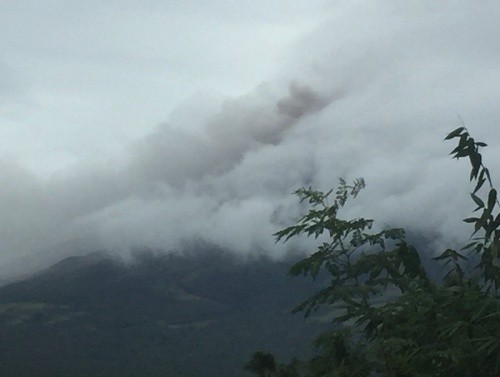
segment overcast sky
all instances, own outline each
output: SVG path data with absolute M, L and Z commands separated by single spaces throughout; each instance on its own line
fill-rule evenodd
M 125 251 L 133 247 L 176 249 L 184 240 L 204 240 L 244 253 L 266 250 L 277 255 L 284 249 L 275 245 L 271 234 L 289 224 L 300 211 L 291 192 L 304 184 L 326 189 L 336 185 L 338 177 L 367 179 L 367 188 L 347 211 L 350 216 L 372 216 L 383 226 L 403 226 L 430 239 L 438 246 L 467 239 L 468 228 L 458 220 L 468 216 L 471 209 L 466 161 L 459 163 L 448 158 L 454 144 L 441 141 L 448 132 L 460 125 L 460 116 L 474 136 L 490 143 L 483 156 L 496 181 L 500 183 L 500 29 L 498 25 L 500 3 L 496 1 L 254 1 L 200 1 L 154 0 L 140 1 L 6 0 L 0 2 L 0 263 L 26 255 L 64 248 L 68 250 L 102 248 Z

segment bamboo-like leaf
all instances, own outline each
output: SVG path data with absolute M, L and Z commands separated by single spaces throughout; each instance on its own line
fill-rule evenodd
M 473 217 L 469 218 L 463 219 L 463 222 L 469 223 L 473 223 L 478 221 L 481 219 L 476 217 Z
M 474 189 L 473 194 L 475 194 L 482 186 L 486 180 L 485 178 L 479 178 L 478 182 L 475 188 Z
M 470 155 L 470 159 L 472 167 L 470 175 L 470 181 L 471 181 L 475 178 L 477 178 L 482 162 L 482 158 L 480 154 L 476 152 L 475 152 Z
M 480 230 L 483 225 L 483 222 L 481 221 L 476 221 L 476 224 L 474 226 L 474 232 L 472 232 L 471 236 L 472 236 L 478 232 L 479 232 L 479 228 Z
M 469 156 L 471 152 L 468 148 L 461 150 L 455 154 L 454 158 L 459 158 Z
M 458 137 L 465 128 L 466 127 L 459 127 L 447 135 L 444 140 L 448 140 L 454 138 L 454 137 Z
M 465 246 L 460 249 L 462 250 L 466 250 L 470 248 L 471 248 L 477 244 L 477 242 L 472 242 L 470 243 Z
M 463 146 L 459 145 L 449 153 L 450 155 L 455 153 L 461 150 L 462 148 L 463 150 Z
M 489 171 L 487 168 L 485 168 L 483 169 L 485 173 L 490 184 L 491 184 L 491 179 Z
M 492 225 L 493 230 L 497 230 L 500 226 L 500 213 L 499 213 L 494 220 L 491 225 Z
M 494 208 L 497 197 L 497 192 L 495 189 L 491 189 L 488 196 L 488 209 L 492 209 Z
M 472 192 L 471 197 L 478 206 L 480 208 L 484 208 L 484 202 L 477 196 L 473 193 Z

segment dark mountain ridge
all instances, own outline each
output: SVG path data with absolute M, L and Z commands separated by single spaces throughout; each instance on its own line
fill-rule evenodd
M 262 256 L 246 260 L 224 251 L 208 248 L 201 251 L 175 254 L 147 251 L 137 252 L 132 261 L 127 263 L 104 253 L 69 257 L 26 279 L 0 287 L 0 375 L 35 376 L 243 376 L 242 365 L 256 349 L 271 349 L 283 358 L 308 353 L 312 339 L 324 327 L 322 323 L 304 320 L 300 315 L 292 316 L 289 310 L 314 290 L 314 284 L 303 279 L 293 279 L 286 275 L 292 260 L 278 262 Z

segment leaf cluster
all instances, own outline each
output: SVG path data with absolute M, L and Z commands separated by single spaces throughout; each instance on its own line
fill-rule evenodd
M 361 177 L 350 184 L 341 178 L 337 189 L 324 192 L 303 187 L 295 192 L 301 202 L 307 202 L 311 209 L 295 224 L 276 233 L 276 241 L 286 240 L 303 234 L 323 240 L 316 250 L 291 268 L 291 275 L 305 275 L 314 278 L 327 276 L 324 288 L 296 307 L 295 312 L 303 312 L 307 318 L 318 310 L 330 313 L 335 330 L 323 334 L 317 339 L 316 346 L 319 354 L 306 363 L 305 376 L 369 376 L 374 375 L 397 376 L 496 376 L 500 374 L 500 304 L 498 292 L 500 281 L 500 219 L 498 198 L 488 170 L 483 164 L 479 150 L 487 144 L 473 140 L 464 126 L 449 133 L 444 140 L 458 139 L 458 146 L 450 153 L 457 159 L 468 158 L 471 165 L 470 180 L 476 184 L 470 196 L 480 215 L 463 220 L 473 226 L 471 241 L 460 250 L 448 249 L 432 260 L 449 268 L 442 281 L 436 282 L 427 276 L 417 249 L 406 241 L 404 229 L 392 228 L 374 231 L 374 220 L 362 218 L 346 219 L 341 217 L 342 208 L 366 186 Z M 464 267 L 468 261 L 473 262 L 471 269 Z
M 461 252 L 467 251 L 469 257 L 477 256 L 480 260 L 477 266 L 479 270 L 477 276 L 485 288 L 497 291 L 500 287 L 500 214 L 498 210 L 500 206 L 496 190 L 493 185 L 489 170 L 482 164 L 482 157 L 479 151 L 481 147 L 486 147 L 485 143 L 476 141 L 469 134 L 468 130 L 464 127 L 459 127 L 446 136 L 445 140 L 459 138 L 458 146 L 450 153 L 455 159 L 468 158 L 471 165 L 470 180 L 476 182 L 474 189 L 470 195 L 476 206 L 474 212 L 481 212 L 478 216 L 466 218 L 462 221 L 473 225 L 474 230 L 471 236 L 472 242 L 462 248 Z M 484 199 L 478 196 L 485 182 L 489 183 Z M 452 251 L 447 251 L 438 258 L 450 260 Z M 462 256 L 459 252 L 453 251 L 454 255 Z M 455 267 L 456 273 L 462 273 Z

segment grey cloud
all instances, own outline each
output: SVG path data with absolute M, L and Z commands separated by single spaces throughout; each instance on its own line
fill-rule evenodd
M 455 163 L 447 155 L 454 145 L 441 141 L 446 133 L 459 125 L 456 113 L 461 115 L 472 133 L 490 144 L 483 155 L 493 177 L 500 177 L 499 113 L 500 73 L 496 62 L 500 56 L 499 29 L 493 21 L 494 5 L 478 7 L 460 1 L 456 7 L 447 4 L 424 1 L 409 7 L 386 1 L 371 5 L 348 3 L 333 7 L 333 17 L 299 42 L 289 64 L 285 65 L 282 75 L 294 78 L 289 85 L 283 85 L 283 80 L 261 85 L 247 95 L 223 101 L 217 106 L 206 106 L 204 98 L 196 97 L 182 105 L 170 118 L 147 136 L 125 147 L 123 153 L 115 159 L 81 162 L 51 177 L 39 177 L 14 164 L 0 165 L 4 184 L 0 201 L 5 214 L 0 232 L 6 256 L 24 250 L 65 242 L 82 234 L 96 245 L 125 250 L 133 246 L 176 248 L 186 239 L 203 239 L 243 253 L 262 248 L 279 255 L 285 247 L 273 244 L 272 233 L 296 219 L 302 208 L 290 193 L 303 184 L 325 189 L 336 185 L 338 177 L 365 177 L 368 187 L 346 210 L 346 215 L 373 217 L 383 226 L 406 226 L 416 234 L 425 234 L 435 248 L 467 240 L 468 227 L 460 222 L 473 209 L 468 196 L 469 186 L 466 162 Z M 296 247 L 308 245 L 303 239 Z
M 37 247 L 39 243 L 50 242 L 50 235 L 54 228 L 54 214 L 51 207 L 47 203 L 43 190 L 35 175 L 14 162 L 0 161 L 0 185 L 1 189 L 0 202 L 0 227 L 1 251 L 2 255 L 10 255 L 14 252 L 24 252 Z
M 328 101 L 324 98 L 322 98 L 310 88 L 306 86 L 301 86 L 296 83 L 291 83 L 289 90 L 289 96 L 278 101 L 277 105 L 279 112 L 287 115 L 293 118 L 299 118 L 305 114 L 320 110 L 328 104 Z
M 140 180 L 164 182 L 172 187 L 181 188 L 189 181 L 197 181 L 208 176 L 217 177 L 232 169 L 241 162 L 247 152 L 256 150 L 266 145 L 276 145 L 284 138 L 287 131 L 303 118 L 312 113 L 318 112 L 333 101 L 307 87 L 293 83 L 289 86 L 288 94 L 278 99 L 267 86 L 262 86 L 256 92 L 238 99 L 225 101 L 222 105 L 222 109 L 207 120 L 202 129 L 191 130 L 175 129 L 166 124 L 158 128 L 154 133 L 138 143 L 135 148 L 131 164 L 132 174 L 137 174 Z M 192 111 L 197 111 L 194 103 Z
M 199 236 L 213 242 L 223 242 L 237 249 L 249 250 L 260 242 L 256 235 L 268 225 L 260 218 L 270 218 L 275 210 L 271 199 L 281 200 L 276 194 L 288 194 L 291 183 L 299 184 L 308 173 L 310 161 L 297 152 L 294 159 L 279 145 L 286 137 L 286 133 L 299 122 L 326 106 L 328 99 L 310 89 L 292 84 L 283 96 L 279 89 L 263 86 L 246 96 L 224 102 L 221 107 L 192 129 L 162 125 L 153 133 L 131 146 L 128 156 L 121 161 L 110 159 L 80 162 L 47 178 L 40 178 L 17 165 L 3 167 L 3 176 L 10 183 L 3 188 L 6 209 L 14 214 L 4 228 L 3 236 L 6 254 L 15 249 L 22 255 L 40 248 L 54 247 L 71 239 L 90 238 L 91 244 L 123 249 L 144 244 L 172 247 L 180 240 Z M 303 114 L 293 116 L 279 108 L 285 102 Z M 288 175 L 272 167 L 271 161 L 281 160 L 281 168 L 287 164 Z M 199 105 L 196 97 L 194 103 L 186 106 L 184 111 L 190 112 Z M 236 218 L 242 215 L 243 219 L 237 224 Z M 263 242 L 270 247 L 272 239 Z

